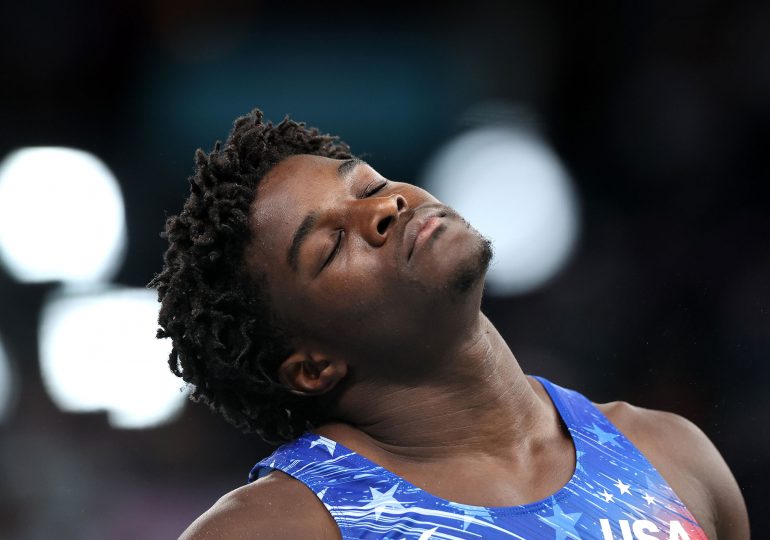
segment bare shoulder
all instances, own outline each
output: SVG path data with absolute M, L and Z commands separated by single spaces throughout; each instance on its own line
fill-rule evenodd
M 300 538 L 323 540 L 336 540 L 340 538 L 340 533 L 333 519 L 321 502 L 305 485 L 283 473 L 276 471 L 248 485 L 239 488 L 221 497 L 212 507 L 193 522 L 181 536 L 179 540 L 257 540 L 293 540 Z
M 681 416 L 672 413 L 636 407 L 625 402 L 613 402 L 596 405 L 647 458 L 663 476 L 703 527 L 709 538 L 732 539 L 749 539 L 748 517 L 742 494 L 732 473 L 717 449 L 709 439 L 695 424 Z

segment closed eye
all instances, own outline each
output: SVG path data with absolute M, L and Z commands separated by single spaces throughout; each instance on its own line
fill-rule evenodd
M 345 235 L 345 231 L 341 229 L 338 232 L 336 243 L 332 251 L 324 262 L 321 268 L 322 269 L 329 265 L 337 255 L 341 248 L 343 239 Z
M 388 180 L 377 180 L 379 181 L 374 181 L 367 186 L 362 195 L 361 198 L 369 197 L 375 194 L 384 188 L 388 184 Z

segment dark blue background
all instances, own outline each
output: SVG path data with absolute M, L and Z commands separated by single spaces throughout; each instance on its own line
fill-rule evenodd
M 142 287 L 160 267 L 164 243 L 158 236 L 167 213 L 178 212 L 185 197 L 194 149 L 225 137 L 234 117 L 258 105 L 275 121 L 287 114 L 341 136 L 386 176 L 416 181 L 433 151 L 462 129 L 466 111 L 482 101 L 501 100 L 534 111 L 543 132 L 573 175 L 582 208 L 581 242 L 567 267 L 547 286 L 521 297 L 486 299 L 485 308 L 526 370 L 580 390 L 596 401 L 623 399 L 639 405 L 679 412 L 697 423 L 720 448 L 745 492 L 756 537 L 769 527 L 765 489 L 770 470 L 770 210 L 766 143 L 770 126 L 770 5 L 762 2 L 425 2 L 390 2 L 377 8 L 343 0 L 334 3 L 177 1 L 121 2 L 31 0 L 3 4 L 0 20 L 0 155 L 30 144 L 75 146 L 98 154 L 116 173 L 126 200 L 129 237 L 128 255 L 116 281 Z M 75 415 L 58 412 L 43 390 L 37 365 L 36 325 L 46 285 L 20 285 L 0 272 L 0 329 L 22 382 L 18 402 L 0 434 L 0 538 L 172 538 L 225 492 L 241 484 L 252 464 L 270 450 L 254 436 L 243 436 L 200 406 L 188 405 L 180 421 L 149 431 L 115 431 L 101 414 Z

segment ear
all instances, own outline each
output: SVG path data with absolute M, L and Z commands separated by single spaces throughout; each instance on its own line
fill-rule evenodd
M 288 386 L 291 392 L 298 395 L 320 395 L 328 392 L 336 386 L 347 374 L 347 364 L 340 360 L 333 359 L 327 355 L 298 351 L 286 358 L 278 368 L 278 374 L 281 381 Z

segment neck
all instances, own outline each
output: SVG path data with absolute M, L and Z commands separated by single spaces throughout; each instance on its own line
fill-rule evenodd
M 533 389 L 504 340 L 484 315 L 479 312 L 479 316 L 467 333 L 448 349 L 438 349 L 437 358 L 429 359 L 436 367 L 428 381 L 410 384 L 361 381 L 350 387 L 341 398 L 338 407 L 340 421 L 352 426 L 372 443 L 393 454 L 412 459 L 428 459 L 447 458 L 479 454 L 510 453 L 518 448 L 534 444 L 551 432 L 554 412 Z M 336 428 L 327 425 L 326 433 L 333 434 Z

